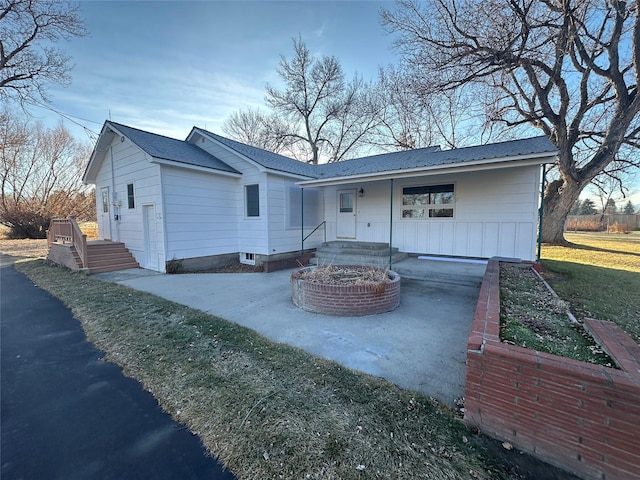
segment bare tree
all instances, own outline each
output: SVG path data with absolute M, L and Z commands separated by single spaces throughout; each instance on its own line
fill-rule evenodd
M 21 118 L 8 111 L 2 111 L 0 115 L 0 184 L 2 188 L 2 194 L 0 198 L 0 223 L 9 227 L 14 238 L 43 238 L 52 217 L 76 216 L 80 220 L 94 217 L 95 204 L 92 189 L 83 185 L 82 176 L 87 161 L 91 153 L 90 145 L 77 143 L 61 123 L 55 129 L 46 129 L 40 123 L 32 124 L 27 117 Z
M 295 157 L 317 165 L 321 158 L 329 162 L 339 161 L 352 154 L 365 143 L 365 137 L 375 128 L 378 108 L 369 92 L 368 86 L 358 75 L 350 82 L 346 82 L 339 62 L 336 57 L 324 56 L 318 60 L 312 56 L 302 39 L 294 40 L 294 55 L 292 59 L 281 57 L 278 73 L 284 83 L 284 89 L 279 89 L 272 85 L 267 85 L 266 103 L 272 108 L 275 115 L 286 123 L 287 129 L 281 132 L 284 143 L 290 146 L 301 146 L 305 158 Z
M 391 31 L 399 33 L 397 45 L 417 87 L 423 91 L 452 90 L 469 85 L 485 88 L 489 121 L 512 127 L 529 125 L 539 129 L 555 143 L 559 151 L 556 178 L 548 183 L 545 194 L 543 240 L 552 243 L 564 243 L 563 229 L 566 216 L 582 190 L 611 163 L 624 157 L 631 164 L 638 165 L 638 155 L 623 155 L 640 144 L 640 97 L 638 93 L 640 54 L 639 0 L 629 3 L 616 0 L 487 0 L 480 2 L 469 0 L 430 0 L 424 7 L 413 0 L 400 0 L 395 11 L 383 10 L 382 23 Z
M 281 120 L 274 115 L 264 113 L 258 109 L 247 108 L 249 109 L 234 111 L 224 122 L 221 129 L 228 135 L 237 141 L 260 148 L 278 153 L 285 153 L 289 146 L 283 133 L 287 130 L 287 125 Z
M 0 100 L 16 99 L 21 102 L 30 101 L 47 100 L 46 87 L 49 82 L 64 84 L 69 83 L 71 66 L 69 56 L 53 45 L 59 40 L 82 36 L 87 33 L 83 23 L 78 14 L 78 6 L 60 0 L 0 0 Z
M 390 66 L 380 70 L 376 91 L 381 105 L 379 126 L 373 144 L 390 150 L 419 148 L 436 145 L 446 148 L 457 148 L 481 139 L 481 143 L 491 140 L 492 132 L 484 127 L 477 117 L 484 115 L 476 93 L 469 87 L 465 89 L 441 91 L 436 90 L 428 91 L 417 88 L 410 73 L 398 67 Z

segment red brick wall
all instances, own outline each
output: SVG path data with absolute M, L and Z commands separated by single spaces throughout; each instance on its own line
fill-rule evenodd
M 587 319 L 585 325 L 622 370 L 594 365 L 501 343 L 499 339 L 499 263 L 490 261 L 484 278 L 468 344 L 465 396 L 465 421 L 492 436 L 512 443 L 515 447 L 588 479 L 640 479 L 640 347 L 614 323 Z
M 344 316 L 359 316 L 387 312 L 396 308 L 400 302 L 400 276 L 391 271 L 387 272 L 394 277 L 391 282 L 381 284 L 327 285 L 310 282 L 299 277 L 299 270 L 291 274 L 292 299 L 295 305 L 307 311 L 329 315 Z

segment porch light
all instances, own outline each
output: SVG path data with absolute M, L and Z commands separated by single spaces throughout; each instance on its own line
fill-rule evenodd
M 359 197 L 363 197 L 364 195 L 364 189 L 362 188 L 361 187 L 358 191 L 358 195 Z

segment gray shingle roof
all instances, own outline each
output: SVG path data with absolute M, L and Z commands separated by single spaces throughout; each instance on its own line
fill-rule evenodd
M 262 166 L 268 169 L 315 178 L 317 177 L 317 166 L 298 161 L 282 155 L 235 141 L 200 128 L 194 127 L 194 129 L 199 131 L 216 140 L 227 147 L 241 154 Z
M 381 154 L 333 163 L 320 165 L 312 165 L 226 138 L 208 131 L 195 128 L 268 169 L 306 176 L 312 179 L 327 179 L 348 176 L 380 173 L 414 168 L 453 165 L 468 162 L 521 156 L 546 154 L 553 155 L 557 153 L 556 147 L 546 136 L 542 136 L 449 150 L 440 150 L 438 146 Z
M 239 174 L 239 172 L 233 168 L 207 152 L 185 141 L 178 140 L 144 131 L 113 122 L 109 121 L 108 123 L 113 126 L 116 130 L 127 137 L 152 157 L 226 172 Z
M 228 148 L 246 157 L 267 169 L 307 177 L 311 179 L 327 179 L 381 173 L 402 170 L 453 165 L 511 157 L 557 155 L 557 150 L 554 144 L 544 136 L 448 150 L 440 150 L 436 147 L 432 147 L 381 154 L 328 164 L 312 165 L 292 159 L 288 157 L 232 140 L 200 128 L 194 126 L 194 130 L 212 138 Z M 128 137 L 150 155 L 157 158 L 233 173 L 241 173 L 214 156 L 190 143 L 151 133 L 109 121 L 114 128 Z
M 318 166 L 321 172 L 315 178 L 329 178 L 367 174 L 425 167 L 451 165 L 468 162 L 510 157 L 515 156 L 545 154 L 554 155 L 557 151 L 555 146 L 545 135 L 531 138 L 448 150 L 435 150 L 433 147 L 382 154 Z

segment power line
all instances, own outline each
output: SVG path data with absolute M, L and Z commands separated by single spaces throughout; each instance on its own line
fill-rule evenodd
M 73 119 L 75 118 L 87 122 L 96 124 L 101 125 L 102 123 L 80 117 L 75 115 L 63 113 L 56 109 L 46 104 L 39 102 L 36 100 L 32 100 L 31 102 L 27 102 L 35 106 L 49 110 L 54 113 L 62 117 L 76 125 L 83 128 L 85 132 L 91 141 L 96 141 L 99 135 L 99 133 L 92 130 L 85 125 Z

